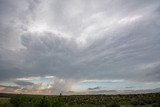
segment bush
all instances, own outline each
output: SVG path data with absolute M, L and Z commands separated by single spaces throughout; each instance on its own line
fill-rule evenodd
M 160 107 L 160 93 L 151 94 L 153 93 L 150 94 L 145 94 L 127 95 L 78 95 L 66 96 L 62 95 L 58 96 L 50 96 L 32 95 L 17 95 L 13 97 L 11 97 L 10 102 L 11 103 L 15 106 L 12 107 L 98 107 L 120 107 L 120 105 L 124 105 L 139 106 L 143 105 L 144 107 L 147 106 L 152 105 L 152 107 Z M 2 103 L 0 106 L 1 107 Z M 9 107 L 8 105 L 7 107 Z
M 120 105 L 114 102 L 107 104 L 106 107 L 120 107 Z
M 133 98 L 131 100 L 131 104 L 134 105 L 139 105 L 139 101 L 137 99 Z
M 155 103 L 151 106 L 154 107 L 160 107 L 160 103 Z

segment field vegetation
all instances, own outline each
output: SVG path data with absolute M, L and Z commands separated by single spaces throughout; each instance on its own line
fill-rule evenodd
M 18 95 L 4 96 L 7 97 L 11 97 L 9 98 L 1 98 L 0 101 L 0 107 L 160 107 L 160 93 L 151 93 L 149 94 L 138 94 L 120 95 L 74 95 L 66 96 L 62 95 L 58 96 L 51 96 L 33 95 Z

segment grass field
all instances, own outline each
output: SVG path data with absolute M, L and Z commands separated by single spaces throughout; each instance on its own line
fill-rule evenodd
M 0 98 L 0 107 L 14 107 L 10 102 L 10 98 Z
M 10 95 L 4 97 L 6 98 L 0 98 L 0 107 L 160 107 L 160 93 L 152 93 L 148 94 L 138 94 L 120 95 L 81 95 L 59 96 L 52 96 L 34 95 Z

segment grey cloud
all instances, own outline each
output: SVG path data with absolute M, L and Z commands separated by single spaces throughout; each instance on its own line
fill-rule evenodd
M 18 86 L 10 86 L 4 85 L 0 85 L 0 90 L 1 94 L 3 92 L 10 92 L 10 93 L 15 91 L 16 90 L 20 89 L 20 87 Z
M 18 85 L 25 86 L 29 85 L 33 85 L 34 83 L 26 81 L 16 81 L 14 82 Z
M 147 72 L 146 75 L 147 78 L 157 80 L 155 81 L 160 81 L 160 64 L 158 64 L 158 65 L 148 69 L 141 71 L 143 72 Z M 153 77 L 155 78 L 152 78 Z
M 69 1 L 39 1 L 35 0 L 23 1 L 14 1 L 1 0 L 0 10 L 1 14 L 0 21 L 0 73 L 0 79 L 2 80 L 28 76 L 39 76 L 52 75 L 66 79 L 74 79 L 78 80 L 85 79 L 123 79 L 128 81 L 159 82 L 159 66 L 147 72 L 140 72 L 135 66 L 140 64 L 160 61 L 160 56 L 160 41 L 159 32 L 160 23 L 159 21 L 160 17 L 159 13 L 160 5 L 160 1 L 137 1 L 139 0 L 131 1 L 124 0 L 116 1 L 105 0 L 101 1 L 80 1 L 76 2 L 71 0 Z M 43 22 L 43 20 L 52 31 L 32 32 L 28 28 L 34 26 L 34 22 Z M 143 17 L 134 22 L 129 22 L 123 25 L 118 25 L 118 20 L 136 16 L 137 14 Z M 80 36 L 86 41 L 86 44 L 76 43 Z M 107 24 L 115 20 L 114 24 Z M 67 35 L 71 36 L 71 38 L 63 37 Z M 54 34 L 54 30 L 59 32 Z M 145 75 L 149 75 L 147 79 Z M 87 29 L 92 28 L 91 31 Z
M 38 0 L 20 0 L 22 1 L 16 0 L 15 1 L 9 0 L 1 0 L 0 7 L 0 68 L 1 66 L 0 71 L 1 75 L 0 80 L 6 80 L 12 78 L 14 78 L 25 75 L 22 68 L 24 66 L 22 65 L 21 65 L 23 58 L 22 60 L 23 53 L 21 49 L 23 46 L 20 39 L 23 32 L 26 28 L 26 27 L 32 18 L 32 13 L 31 11 L 35 10 L 36 7 L 38 2 Z M 26 15 L 27 13 L 27 17 Z M 36 3 L 36 6 L 35 5 Z
M 34 83 L 34 84 L 30 82 L 19 81 L 18 84 L 16 81 L 16 84 L 23 86 L 20 90 L 23 92 L 28 93 L 41 94 L 39 93 L 44 94 L 60 95 L 59 94 L 59 93 L 68 94 L 70 93 L 71 94 L 75 93 L 69 90 L 71 90 L 71 87 L 74 83 L 74 81 L 61 79 L 57 78 L 56 78 L 52 80 L 51 78 L 50 83 L 44 83 L 42 82 L 38 83 Z
M 92 88 L 88 88 L 88 90 L 96 90 L 102 88 L 100 87 L 96 87 Z
M 18 89 L 20 87 L 16 86 L 10 86 L 0 85 L 0 87 L 10 89 Z
M 31 33 L 31 35 L 27 35 L 22 38 L 22 42 L 26 48 L 25 50 L 26 54 L 25 58 L 24 63 L 28 72 L 31 72 L 31 76 L 32 74 L 45 75 L 49 75 L 62 74 L 62 76 L 65 70 L 67 72 L 68 67 L 69 67 L 73 60 L 75 60 L 76 56 L 75 55 L 77 49 L 75 47 L 74 49 L 75 45 L 74 43 L 71 43 L 63 38 L 56 37 L 54 34 L 50 33 L 45 33 L 41 35 L 38 36 L 40 37 L 33 37 Z
M 21 55 L 20 53 L 5 49 L 2 50 L 1 48 L 0 53 L 0 74 L 1 72 L 0 80 L 11 80 L 9 79 L 24 75 L 24 72 L 22 72 L 22 67 L 23 65 L 21 63 L 22 59 L 21 61 Z M 20 60 L 17 60 L 18 59 Z
M 122 17 L 127 17 L 131 15 L 146 13 L 146 12 L 151 10 L 159 5 L 159 2 L 157 1 L 137 1 L 131 2 L 122 0 L 118 1 L 113 1 L 107 0 L 109 1 L 104 0 L 100 1 L 93 0 L 81 1 L 75 1 L 71 0 L 67 1 L 64 0 L 60 1 L 57 0 L 50 3 L 52 12 L 46 17 L 52 17 L 50 21 L 49 22 L 53 23 L 53 27 L 55 24 L 55 27 L 72 35 L 72 34 L 77 37 L 78 36 L 80 36 L 85 30 L 88 26 L 91 26 L 102 20 L 104 20 L 104 22 L 106 22 L 105 19 L 107 20 L 111 17 L 112 18 L 118 17 L 117 20 L 121 18 Z M 96 18 L 93 21 L 91 17 L 102 12 L 104 14 L 100 19 Z M 110 25 L 106 24 L 105 28 L 104 26 L 103 29 L 104 29 Z M 98 33 L 101 32 L 102 29 L 99 29 Z M 101 23 L 98 23 L 97 25 L 99 28 L 99 24 Z M 90 21 L 91 19 L 91 23 Z

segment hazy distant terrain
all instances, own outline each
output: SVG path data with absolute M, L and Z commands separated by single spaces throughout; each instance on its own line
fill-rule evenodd
M 129 90 L 131 89 L 125 90 L 97 90 L 99 91 L 95 90 L 90 90 L 89 94 L 135 94 L 148 93 L 159 93 L 160 92 L 160 88 L 156 88 L 154 89 L 150 89 L 136 90 Z

